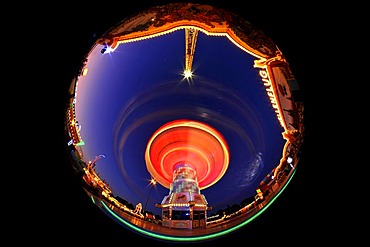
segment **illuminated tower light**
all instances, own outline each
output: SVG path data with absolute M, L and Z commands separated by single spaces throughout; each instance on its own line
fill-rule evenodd
M 194 28 L 186 28 L 185 31 L 185 42 L 186 40 L 185 49 L 185 69 L 183 73 L 184 78 L 187 79 L 191 78 L 193 74 L 192 69 L 193 60 L 195 51 L 197 37 L 198 35 L 198 30 Z

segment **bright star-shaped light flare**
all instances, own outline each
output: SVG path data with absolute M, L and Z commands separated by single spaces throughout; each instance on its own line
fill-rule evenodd
M 101 51 L 102 54 L 109 53 L 113 52 L 114 50 L 114 49 L 108 46 L 105 46 Z
M 191 78 L 193 74 L 192 71 L 188 70 L 184 70 L 183 74 L 185 79 L 190 79 Z

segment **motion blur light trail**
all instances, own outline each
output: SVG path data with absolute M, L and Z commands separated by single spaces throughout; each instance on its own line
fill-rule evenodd
M 198 122 L 185 120 L 177 120 L 166 124 L 156 131 L 153 136 L 149 141 L 145 156 L 146 160 L 147 168 L 151 175 L 161 184 L 168 189 L 173 179 L 173 172 L 177 164 L 185 164 L 193 168 L 196 172 L 197 180 L 201 189 L 207 188 L 218 181 L 222 177 L 226 171 L 229 163 L 228 145 L 222 136 L 215 130 L 209 126 Z
M 144 236 L 168 241 L 193 242 L 221 237 L 243 227 L 256 218 L 271 205 L 288 185 L 296 172 L 304 137 L 304 105 L 300 95 L 300 88 L 283 54 L 272 41 L 248 22 L 229 12 L 212 6 L 192 3 L 175 3 L 150 8 L 124 19 L 98 38 L 87 54 L 71 83 L 66 110 L 65 125 L 67 144 L 73 169 L 81 180 L 84 189 L 95 205 L 120 225 Z

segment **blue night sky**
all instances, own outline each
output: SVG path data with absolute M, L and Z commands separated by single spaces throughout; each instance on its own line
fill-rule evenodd
M 199 31 L 193 63 L 194 77 L 189 81 L 183 78 L 182 73 L 184 69 L 185 55 L 185 30 L 181 29 L 166 35 L 142 41 L 120 44 L 114 52 L 103 54 L 99 51 L 104 47 L 98 44 L 90 52 L 86 66 L 88 70 L 87 76 L 79 77 L 76 94 L 76 117 L 81 127 L 81 136 L 85 144 L 82 148 L 85 161 L 92 160 L 97 156 L 102 154 L 106 157 L 97 161 L 95 168 L 101 179 L 107 182 L 114 194 L 130 202 L 135 205 L 140 202 L 144 204 L 149 194 L 149 181 L 151 177 L 146 168 L 144 156 L 146 145 L 152 134 L 165 123 L 178 119 L 190 119 L 206 123 L 219 131 L 227 141 L 230 153 L 230 163 L 225 175 L 214 185 L 201 191 L 213 209 L 210 213 L 234 204 L 238 204 L 244 199 L 254 195 L 260 181 L 280 162 L 285 142 L 282 136 L 283 129 L 278 122 L 257 69 L 253 68 L 255 57 L 243 51 L 223 36 L 209 36 Z M 161 211 L 153 205 L 162 201 L 163 197 L 170 192 L 158 183 L 151 193 L 147 209 L 159 215 Z

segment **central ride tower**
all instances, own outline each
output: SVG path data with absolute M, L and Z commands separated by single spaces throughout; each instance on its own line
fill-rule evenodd
M 160 204 L 155 205 L 162 209 L 162 225 L 171 228 L 180 228 L 189 229 L 201 227 L 206 227 L 207 215 L 207 210 L 213 209 L 209 205 L 205 197 L 200 190 L 211 186 L 217 182 L 225 173 L 228 167 L 229 161 L 229 152 L 227 143 L 221 134 L 209 125 L 196 121 L 184 119 L 180 119 L 168 123 L 159 128 L 152 136 L 147 145 L 145 156 L 146 165 L 149 172 L 154 179 L 163 186 L 169 189 L 169 194 L 165 196 Z

